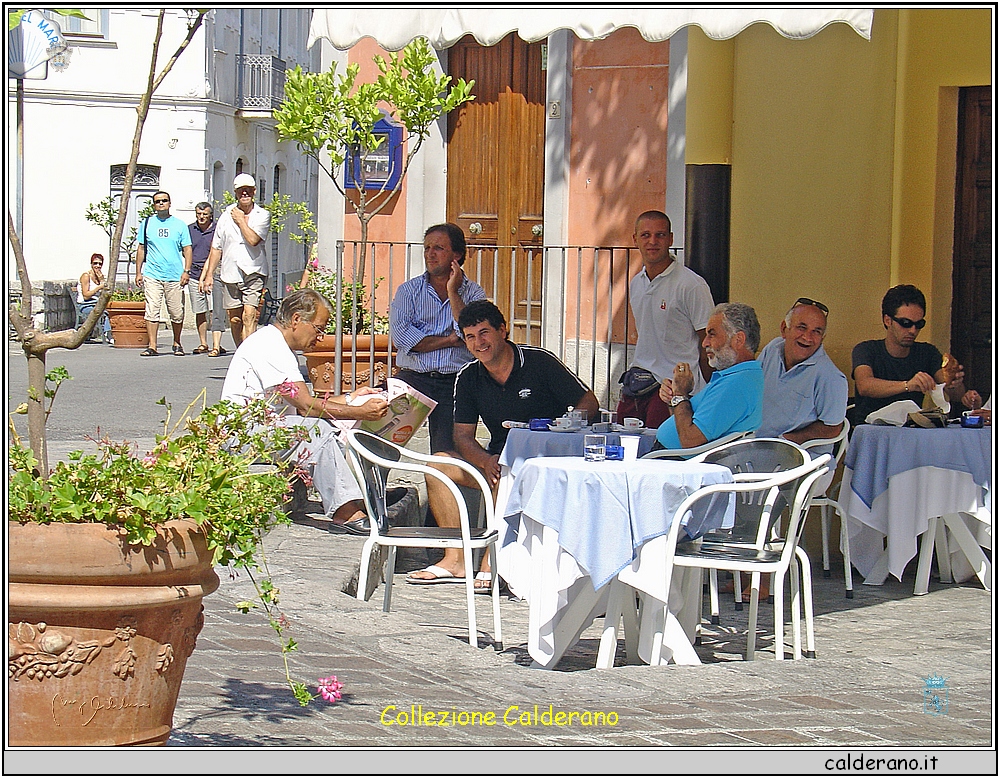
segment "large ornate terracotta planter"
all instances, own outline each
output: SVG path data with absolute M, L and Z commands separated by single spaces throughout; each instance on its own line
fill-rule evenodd
M 145 301 L 129 301 L 113 300 L 108 303 L 106 310 L 108 315 L 115 348 L 146 348 L 149 344 L 147 325 L 144 317 L 145 307 Z
M 163 745 L 171 733 L 173 713 L 185 667 L 203 623 L 202 598 L 219 586 L 205 538 L 194 522 L 178 521 L 165 524 L 150 547 L 124 546 L 118 532 L 101 524 L 20 524 L 8 521 L 9 545 L 8 588 L 8 705 L 9 741 L 11 746 L 72 746 Z
M 385 334 L 349 336 L 342 336 L 342 386 L 338 389 L 335 385 L 335 337 L 328 336 L 318 341 L 312 351 L 305 353 L 308 374 L 314 393 L 332 391 L 338 394 L 350 391 L 356 386 L 382 384 L 388 376 L 389 350 L 389 336 Z M 351 355 L 354 342 L 356 345 L 356 369 L 352 377 Z M 373 338 L 375 352 L 373 381 L 370 353 Z M 397 371 L 394 364 L 393 375 Z

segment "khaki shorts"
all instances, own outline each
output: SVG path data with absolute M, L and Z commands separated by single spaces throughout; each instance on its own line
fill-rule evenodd
M 171 322 L 175 323 L 184 322 L 184 302 L 183 289 L 179 281 L 175 282 L 162 281 L 144 276 L 143 283 L 146 306 L 144 316 L 147 321 L 159 321 L 162 307 L 165 301 L 168 314 Z
M 188 288 L 192 312 L 197 315 L 206 313 L 211 310 L 212 296 L 212 292 L 204 293 L 198 290 L 198 280 L 192 279 L 188 283 Z
M 223 302 L 225 310 L 231 310 L 248 306 L 259 308 L 264 287 L 265 276 L 258 274 L 244 275 L 242 282 L 236 283 L 229 283 L 223 282 Z

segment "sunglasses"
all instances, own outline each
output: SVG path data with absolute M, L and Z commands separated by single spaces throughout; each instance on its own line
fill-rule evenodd
M 157 199 L 159 200 L 154 199 L 153 202 L 155 204 L 166 204 L 170 202 L 170 200 L 168 199 Z
M 793 305 L 793 307 L 800 305 L 807 305 L 816 307 L 825 315 L 829 315 L 829 308 L 824 304 L 818 301 L 803 297 L 799 297 Z
M 906 318 L 901 318 L 894 316 L 889 317 L 904 329 L 909 329 L 915 327 L 918 331 L 924 328 L 926 324 L 926 319 L 921 319 L 916 321 Z

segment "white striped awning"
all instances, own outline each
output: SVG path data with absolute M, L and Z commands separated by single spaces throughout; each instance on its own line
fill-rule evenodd
M 629 8 L 625 7 L 537 8 L 488 7 L 456 9 L 371 6 L 320 9 L 314 10 L 308 45 L 324 37 L 338 49 L 349 49 L 364 37 L 374 38 L 385 50 L 396 51 L 418 36 L 426 37 L 436 50 L 448 48 L 468 33 L 482 45 L 491 46 L 513 31 L 528 43 L 543 39 L 556 30 L 567 29 L 583 40 L 603 39 L 620 27 L 635 27 L 647 41 L 665 41 L 684 26 L 697 25 L 709 38 L 730 39 L 753 24 L 767 23 L 785 38 L 807 39 L 831 24 L 846 23 L 865 39 L 870 39 L 873 9 L 853 8 Z

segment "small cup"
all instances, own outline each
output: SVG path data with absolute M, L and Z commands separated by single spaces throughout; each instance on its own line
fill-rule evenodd
M 621 436 L 620 443 L 623 450 L 623 459 L 626 461 L 635 461 L 638 457 L 638 449 L 640 441 L 640 436 Z
M 567 430 L 573 428 L 574 422 L 571 418 L 565 417 L 560 417 L 552 420 L 552 426 L 561 430 Z
M 606 456 L 606 441 L 607 439 L 605 435 L 595 435 L 589 434 L 584 436 L 584 457 L 587 462 L 600 462 L 605 460 Z
M 640 418 L 628 417 L 623 420 L 623 427 L 627 430 L 631 430 L 633 431 L 642 429 L 645 423 Z

